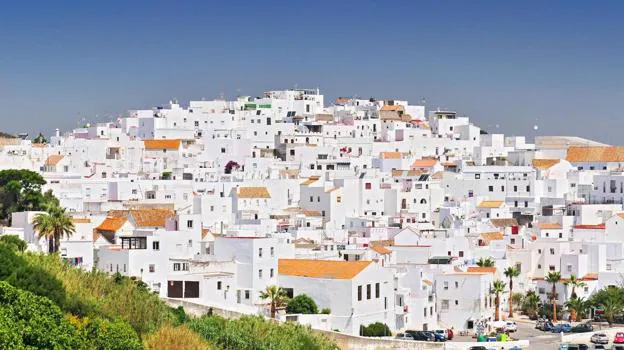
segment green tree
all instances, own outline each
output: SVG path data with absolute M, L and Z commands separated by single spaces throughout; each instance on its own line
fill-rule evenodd
M 360 328 L 360 335 L 367 337 L 379 337 L 388 336 L 392 334 L 390 329 L 386 324 L 379 322 L 375 322 L 367 326 L 361 325 Z
M 66 214 L 65 209 L 57 206 L 50 206 L 45 213 L 41 213 L 36 215 L 33 221 L 33 228 L 38 231 L 39 237 L 45 237 L 49 243 L 49 253 L 55 253 L 59 251 L 60 247 L 60 241 L 62 237 L 69 237 L 75 232 L 75 228 L 70 216 Z
M 84 338 L 89 343 L 96 349 L 101 350 L 139 350 L 143 348 L 141 341 L 136 333 L 129 324 L 120 319 L 116 319 L 112 321 L 100 318 L 89 319 L 86 324 L 82 327 L 81 331 Z
M 314 300 L 305 294 L 300 294 L 295 297 L 289 301 L 286 307 L 286 312 L 290 314 L 318 314 L 318 308 Z
M 565 287 L 570 286 L 572 287 L 571 298 L 576 298 L 577 296 L 576 292 L 576 288 L 582 288 L 586 286 L 586 285 L 582 280 L 578 279 L 576 275 L 572 274 L 569 280 L 564 282 Z
M 509 267 L 504 270 L 504 275 L 508 278 L 509 282 L 509 312 L 508 317 L 511 318 L 513 317 L 513 279 L 519 276 L 520 275 L 520 271 L 517 267 L 513 266 Z
M 41 175 L 33 171 L 27 170 L 8 169 L 0 171 L 0 220 L 10 223 L 11 213 L 23 211 L 34 211 L 46 209 L 46 199 L 41 192 L 41 186 L 46 183 Z
M 590 300 L 592 305 L 602 309 L 605 317 L 610 324 L 612 324 L 614 317 L 622 312 L 624 308 L 624 288 L 614 286 L 610 286 L 593 294 Z
M 556 287 L 557 283 L 559 283 L 561 279 L 561 274 L 557 271 L 552 271 L 554 272 L 549 272 L 545 279 L 547 282 L 551 284 L 551 289 L 550 298 L 551 298 L 553 314 L 552 319 L 553 322 L 557 322 L 557 298 Z
M 491 288 L 490 293 L 491 294 L 495 295 L 495 321 L 499 321 L 500 319 L 500 294 L 504 293 L 505 291 L 505 287 L 506 287 L 504 282 L 500 280 L 495 280 L 497 281 L 494 281 Z
M 277 308 L 283 307 L 287 301 L 287 296 L 285 291 L 281 288 L 275 285 L 268 285 L 265 290 L 260 292 L 260 298 L 264 300 L 268 300 L 270 309 L 271 318 L 275 318 L 276 314 Z
M 533 291 L 529 291 L 524 297 L 522 301 L 522 311 L 531 318 L 537 317 L 540 299 L 538 295 Z
M 66 320 L 58 306 L 48 299 L 16 288 L 5 282 L 0 282 L 0 349 L 74 349 L 83 347 L 75 328 Z
M 574 323 L 578 319 L 582 319 L 586 312 L 590 306 L 588 301 L 582 298 L 574 297 L 570 298 L 565 305 L 567 309 L 570 313 L 571 319 Z
M 488 258 L 484 258 L 482 257 L 476 262 L 477 266 L 482 267 L 494 267 L 495 265 L 495 263 L 493 259 L 489 257 Z
M 21 253 L 25 251 L 27 247 L 27 243 L 16 235 L 4 235 L 0 236 L 0 243 L 3 243 L 13 248 Z
M 32 142 L 36 144 L 47 144 L 48 142 L 48 141 L 43 134 L 43 133 L 40 132 L 38 135 Z

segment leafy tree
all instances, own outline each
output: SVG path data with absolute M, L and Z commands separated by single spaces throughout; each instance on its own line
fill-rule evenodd
M 552 319 L 553 322 L 557 322 L 557 298 L 556 287 L 557 283 L 559 283 L 561 279 L 561 273 L 557 271 L 552 271 L 554 272 L 549 272 L 545 279 L 549 284 L 550 282 L 552 287 L 550 296 L 551 298 L 553 314 Z
M 43 134 L 43 133 L 40 132 L 37 137 L 33 140 L 33 143 L 38 144 L 47 144 L 48 142 L 48 141 Z
M 565 282 L 564 283 L 565 286 L 570 286 L 572 287 L 571 298 L 576 298 L 577 296 L 576 292 L 576 288 L 582 288 L 586 286 L 586 285 L 582 280 L 578 279 L 576 275 L 572 274 L 569 280 Z
M 508 278 L 509 282 L 509 312 L 508 317 L 511 318 L 513 317 L 513 280 L 514 278 L 519 276 L 520 275 L 520 271 L 517 267 L 513 266 L 511 266 L 504 270 L 504 275 Z
M 494 281 L 491 288 L 490 293 L 491 294 L 495 295 L 495 321 L 499 321 L 500 319 L 500 294 L 505 292 L 505 287 L 506 287 L 504 282 L 500 280 L 495 280 L 497 281 Z
M 271 318 L 275 318 L 277 308 L 282 307 L 286 304 L 287 300 L 287 295 L 283 289 L 275 285 L 268 285 L 265 290 L 260 292 L 260 298 L 264 300 L 268 300 L 269 302 Z
M 5 282 L 0 282 L 0 349 L 17 349 L 21 348 L 38 349 L 72 349 L 84 347 L 75 329 L 64 317 L 58 306 L 48 299 L 16 288 Z
M 142 344 L 137 334 L 129 324 L 119 319 L 111 321 L 101 318 L 89 319 L 86 324 L 82 327 L 81 331 L 84 337 L 95 349 L 102 350 L 139 350 L 143 348 Z
M 318 308 L 314 300 L 305 294 L 301 294 L 296 296 L 296 297 L 289 301 L 286 307 L 286 312 L 290 314 L 318 314 Z
M 611 325 L 615 316 L 621 314 L 624 309 L 624 288 L 612 286 L 610 286 L 593 294 L 590 300 L 593 305 L 602 309 L 605 317 L 609 323 Z
M 41 192 L 41 186 L 46 183 L 42 176 L 35 172 L 28 170 L 7 169 L 0 171 L 0 219 L 6 222 L 10 222 L 11 213 L 22 211 L 32 211 L 43 210 L 46 206 L 46 198 Z
M 533 291 L 529 291 L 524 297 L 522 301 L 522 311 L 531 318 L 537 317 L 539 306 L 540 299 L 538 295 Z
M 517 309 L 521 307 L 522 306 L 522 302 L 524 297 L 523 293 L 518 292 L 514 292 L 516 293 L 513 293 L 511 298 L 515 309 Z
M 585 314 L 588 309 L 589 311 L 590 304 L 586 299 L 575 297 L 570 298 L 565 305 L 567 309 L 570 313 L 571 319 L 574 323 L 578 319 L 582 319 Z
M 360 328 L 360 335 L 367 337 L 379 337 L 388 336 L 392 334 L 390 329 L 386 324 L 379 322 L 375 322 L 367 326 L 361 325 Z
M 320 313 L 323 314 L 331 314 L 331 309 L 329 308 L 324 308 L 322 309 L 321 309 Z
M 494 267 L 495 265 L 495 263 L 493 259 L 489 257 L 487 258 L 482 258 L 484 257 L 480 258 L 479 259 L 476 264 L 480 267 Z
M 27 247 L 27 243 L 16 235 L 4 235 L 0 236 L 0 243 L 3 243 L 13 248 L 21 253 L 25 251 Z
M 60 247 L 60 241 L 63 236 L 70 237 L 75 231 L 75 227 L 69 215 L 67 215 L 64 208 L 55 206 L 51 206 L 47 209 L 47 213 L 41 213 L 36 215 L 33 221 L 33 228 L 38 231 L 40 238 L 45 237 L 49 243 L 49 253 L 55 253 L 59 251 Z

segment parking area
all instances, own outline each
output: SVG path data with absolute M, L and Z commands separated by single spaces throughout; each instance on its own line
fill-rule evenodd
M 624 328 L 618 327 L 617 328 L 613 328 L 597 329 L 596 331 L 588 333 L 568 334 L 563 337 L 563 341 L 568 343 L 581 344 L 591 345 L 590 339 L 593 334 L 598 333 L 605 333 L 609 339 L 609 343 L 604 348 L 610 348 L 613 344 L 614 337 L 617 332 L 624 332 Z
M 534 328 L 535 327 L 534 323 L 522 322 L 517 322 L 518 331 L 510 334 L 513 339 L 524 340 L 530 340 L 530 349 L 557 349 L 560 342 L 560 335 L 547 332 L 543 332 Z M 476 341 L 470 336 L 462 336 L 456 335 L 453 340 L 453 342 L 467 342 Z

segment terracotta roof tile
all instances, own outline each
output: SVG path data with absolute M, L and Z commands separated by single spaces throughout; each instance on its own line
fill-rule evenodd
M 381 158 L 384 159 L 401 159 L 402 155 L 401 152 L 381 152 Z
M 573 162 L 624 162 L 624 147 L 620 146 L 614 147 L 615 146 L 599 147 L 584 147 L 574 146 L 567 149 L 566 160 Z
M 278 266 L 278 273 L 281 275 L 328 279 L 352 279 L 370 265 L 372 261 L 344 261 L 301 259 L 279 259 Z
M 538 169 L 545 170 L 559 163 L 561 161 L 558 159 L 533 159 L 532 163 L 533 167 L 537 168 Z
M 584 224 L 586 225 L 580 224 L 582 225 L 576 225 L 575 224 L 574 229 L 588 229 L 601 230 L 605 229 L 606 225 L 604 224 Z
M 388 249 L 381 245 L 373 245 L 369 248 L 379 254 L 383 255 L 390 254 L 392 251 Z
M 241 187 L 239 188 L 238 189 L 238 198 L 271 198 L 270 194 L 267 188 L 265 187 Z
M 474 273 L 496 273 L 497 270 L 496 267 L 488 267 L 470 266 L 472 267 L 468 267 L 467 272 Z
M 490 219 L 491 224 L 495 227 L 500 228 L 504 227 L 519 226 L 518 221 L 514 218 L 509 218 L 507 219 Z
M 560 229 L 562 228 L 561 224 L 557 223 L 538 223 L 537 227 L 542 230 L 549 229 Z
M 82 224 L 91 223 L 91 219 L 89 218 L 78 218 L 74 217 L 72 218 L 71 219 L 72 223 L 77 224 Z
M 111 217 L 107 217 L 96 229 L 96 231 L 104 231 L 115 232 L 117 231 L 126 223 L 127 219 L 125 218 Z
M 158 149 L 176 149 L 180 148 L 181 144 L 181 140 L 179 139 L 156 139 L 152 140 L 144 140 L 144 143 L 145 149 L 151 149 L 149 150 Z
M 136 210 L 130 210 L 128 215 L 131 215 L 135 222 L 138 227 L 165 227 L 166 221 L 169 218 L 173 217 L 176 213 L 172 210 L 166 209 L 138 209 Z
M 483 201 L 476 207 L 483 209 L 500 208 L 503 206 L 504 202 L 502 201 Z
M 412 169 L 417 168 L 424 168 L 433 167 L 438 161 L 434 159 L 418 159 L 420 160 L 416 160 L 411 164 Z
M 488 242 L 495 240 L 503 240 L 504 236 L 502 232 L 484 232 L 486 233 L 481 233 L 480 237 L 484 240 Z
M 305 185 L 306 186 L 310 185 L 314 183 L 320 179 L 320 176 L 310 176 L 308 179 L 301 183 L 301 185 Z
M 50 155 L 45 162 L 45 165 L 48 166 L 55 166 L 65 157 L 62 155 Z

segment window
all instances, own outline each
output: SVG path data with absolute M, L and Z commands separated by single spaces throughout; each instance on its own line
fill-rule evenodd
M 457 281 L 455 281 L 455 288 L 459 288 L 459 282 Z
M 259 269 L 258 272 L 259 279 L 262 279 L 263 275 L 263 270 L 261 269 Z
M 155 271 L 155 265 L 153 264 L 149 264 L 149 271 L 150 273 L 154 273 Z
M 361 301 L 362 299 L 362 287 L 360 284 L 358 287 L 358 301 Z
M 153 245 L 153 250 L 157 250 L 155 251 L 159 250 L 159 241 L 153 241 L 152 247 Z
M 493 186 L 488 186 L 488 190 L 489 192 L 493 192 Z
M 554 248 L 550 248 L 550 254 L 553 255 L 555 254 L 555 249 Z
M 475 174 L 474 177 L 475 175 L 475 179 L 480 179 L 480 174 Z
M 263 254 L 262 248 L 259 248 L 259 258 L 262 258 Z
M 380 298 L 380 283 L 376 283 L 375 286 L 375 294 L 376 298 Z
M 424 317 L 427 317 L 427 308 L 425 308 L 427 307 L 423 308 L 424 313 Z
M 146 237 L 123 237 L 121 238 L 122 242 L 122 249 L 147 249 Z
M 447 299 L 441 301 L 441 309 L 444 310 L 448 310 L 449 308 L 449 300 L 445 300 Z
M 372 299 L 371 298 L 371 284 L 367 284 L 366 289 L 366 295 L 368 300 Z
M 372 189 L 372 184 L 370 183 L 365 183 L 365 189 L 368 190 Z
M 336 201 L 338 202 L 336 203 L 341 203 L 341 196 L 337 196 Z
M 525 208 L 528 207 L 528 201 L 526 201 L 525 200 L 524 205 Z
M 250 292 L 251 291 L 247 290 L 245 292 L 245 299 L 250 299 Z
M 222 147 L 221 149 L 221 153 L 226 153 L 226 148 Z
M 458 306 L 459 305 L 458 300 L 455 300 L 455 306 Z
M 513 187 L 513 191 L 516 192 L 518 192 L 518 188 L 515 184 Z
M 313 196 L 310 196 L 310 202 L 313 202 Z
M 526 191 L 529 192 L 530 192 L 530 186 L 526 186 Z
M 563 236 L 562 232 L 559 232 L 559 238 L 563 238 Z
M 540 249 L 538 249 L 538 254 L 541 254 L 542 252 L 542 250 Z
M 458 255 L 460 256 L 458 257 L 464 257 L 464 251 L 459 251 Z
M 568 272 L 572 272 L 572 265 L 570 264 L 567 265 L 567 270 Z
M 545 288 L 541 287 L 543 288 L 539 288 L 538 291 L 539 294 L 545 294 Z
M 193 228 L 193 220 L 187 220 L 187 228 Z
M 221 281 L 217 281 L 217 290 L 221 290 L 222 288 L 222 283 Z
M 555 266 L 554 265 L 550 265 L 549 267 L 549 271 L 555 271 Z
M 273 278 L 274 276 L 274 270 L 272 267 L 270 270 L 270 278 Z
M 443 289 L 446 290 L 448 290 L 449 286 L 448 285 L 448 281 L 444 281 L 443 285 Z
M 174 263 L 173 266 L 173 270 L 176 271 L 180 271 L 181 267 L 180 263 Z
M 273 257 L 274 257 L 274 251 L 275 251 L 274 247 L 270 247 L 270 256 Z
M 538 264 L 537 267 L 538 269 L 542 269 L 542 268 L 541 264 Z

